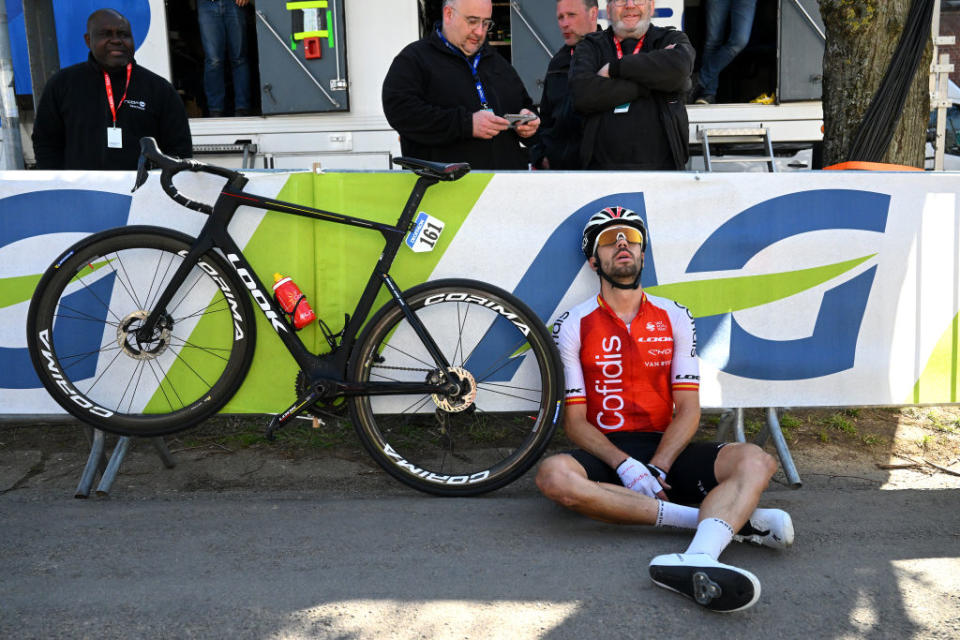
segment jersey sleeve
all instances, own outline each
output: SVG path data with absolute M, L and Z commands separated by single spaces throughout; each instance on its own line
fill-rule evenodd
M 670 309 L 670 317 L 673 331 L 674 351 L 671 369 L 671 390 L 687 390 L 698 391 L 700 382 L 699 369 L 699 363 L 696 351 L 696 333 L 694 320 L 688 309 L 676 302 L 674 307 Z
M 552 334 L 559 351 L 564 370 L 565 386 L 565 400 L 567 405 L 586 404 L 583 373 L 580 358 L 580 340 L 579 323 L 575 315 L 568 311 L 560 315 L 555 321 Z

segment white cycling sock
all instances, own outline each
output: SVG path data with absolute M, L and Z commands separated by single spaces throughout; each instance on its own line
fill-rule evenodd
M 717 518 L 709 518 L 700 522 L 697 528 L 696 533 L 685 553 L 692 554 L 705 554 L 717 561 L 720 554 L 732 540 L 734 532 L 731 526 L 726 522 Z
M 688 529 L 696 529 L 698 525 L 699 509 L 692 507 L 658 500 L 658 516 L 654 526 L 661 527 L 667 526 Z

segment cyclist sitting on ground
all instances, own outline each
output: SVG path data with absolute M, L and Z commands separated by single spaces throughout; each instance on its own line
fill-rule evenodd
M 773 458 L 754 444 L 690 442 L 700 423 L 699 375 L 693 319 L 687 309 L 675 302 L 646 294 L 640 285 L 648 234 L 641 216 L 623 207 L 609 207 L 592 216 L 583 230 L 582 249 L 590 265 L 600 276 L 600 294 L 558 317 L 554 330 L 566 374 L 565 433 L 581 449 L 555 455 L 542 462 L 536 481 L 545 496 L 570 509 L 604 522 L 697 529 L 685 553 L 656 556 L 648 567 L 654 583 L 693 598 L 700 604 L 717 612 L 750 608 L 760 596 L 760 583 L 751 572 L 718 562 L 718 556 L 733 539 L 781 549 L 793 543 L 793 526 L 789 515 L 780 509 L 757 509 L 758 500 L 778 466 Z

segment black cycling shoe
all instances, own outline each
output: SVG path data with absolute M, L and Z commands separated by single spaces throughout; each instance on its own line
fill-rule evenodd
M 650 575 L 655 584 L 687 596 L 705 608 L 719 612 L 731 612 L 747 609 L 758 601 L 761 591 L 761 586 L 756 576 L 745 570 L 718 562 L 705 554 L 668 554 L 655 557 L 650 563 L 649 568 Z

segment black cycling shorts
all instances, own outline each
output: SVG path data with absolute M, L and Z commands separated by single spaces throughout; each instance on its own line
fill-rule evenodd
M 682 504 L 699 504 L 711 489 L 718 485 L 714 472 L 714 464 L 720 449 L 727 443 L 707 442 L 692 442 L 685 448 L 674 462 L 666 478 L 667 484 L 671 485 L 671 489 L 665 491 L 670 501 Z M 645 463 L 651 459 L 659 444 L 662 434 L 645 432 L 612 433 L 607 436 L 613 444 L 638 461 Z M 585 451 L 578 449 L 566 452 L 578 461 L 586 471 L 588 478 L 594 481 L 622 485 L 617 472 L 600 459 Z

